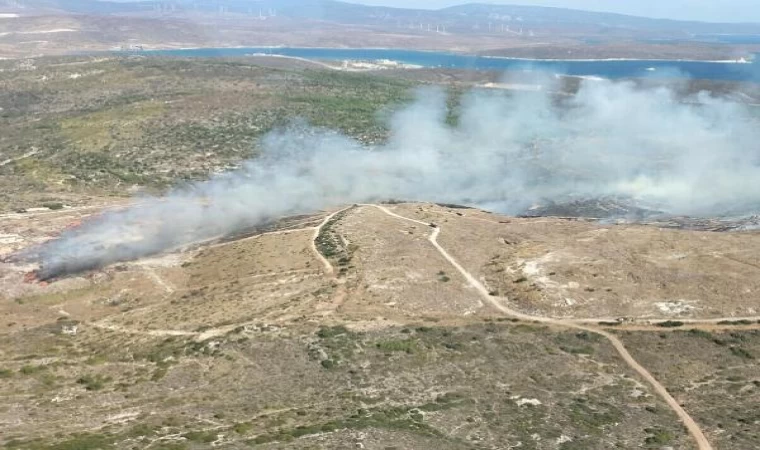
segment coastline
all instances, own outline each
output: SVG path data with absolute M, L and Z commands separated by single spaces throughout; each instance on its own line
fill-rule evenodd
M 184 51 L 205 50 L 249 49 L 267 49 L 274 50 L 278 49 L 307 50 L 328 50 L 351 51 L 400 51 L 449 55 L 477 57 L 477 54 L 442 50 L 416 49 L 385 47 L 334 47 L 312 46 L 298 46 L 296 47 L 284 45 L 258 45 L 254 46 L 244 45 L 239 45 L 235 46 L 215 47 L 201 46 L 203 47 L 173 47 L 169 46 L 144 49 L 143 53 L 151 52 L 180 50 Z
M 719 60 L 681 58 L 677 59 L 657 58 L 535 58 L 486 55 L 463 51 L 416 49 L 385 47 L 341 47 L 303 46 L 293 47 L 285 45 L 269 45 L 249 46 L 239 45 L 237 46 L 215 47 L 173 47 L 169 46 L 146 49 L 141 53 L 169 51 L 188 51 L 211 50 L 242 49 L 265 49 L 274 50 L 278 49 L 307 50 L 367 51 L 399 51 L 434 54 L 442 54 L 454 56 L 502 60 L 508 60 L 534 62 L 621 62 L 625 61 L 663 63 L 663 62 L 729 64 L 753 64 L 755 60 L 743 58 Z
M 692 59 L 624 58 L 532 58 L 486 55 L 463 51 L 395 48 L 389 47 L 324 47 L 320 46 L 308 47 L 303 46 L 293 47 L 282 45 L 265 45 L 253 46 L 243 45 L 216 47 L 202 46 L 190 46 L 186 47 L 167 45 L 162 45 L 136 50 L 128 50 L 117 48 L 112 48 L 97 50 L 77 50 L 57 56 L 80 56 L 105 53 L 129 55 L 147 55 L 168 52 L 212 51 L 239 50 L 248 49 L 255 50 L 259 49 L 274 50 L 282 49 L 297 50 L 373 51 L 383 51 L 406 52 L 425 54 L 434 54 L 470 58 L 480 58 L 488 60 L 498 60 L 543 63 L 593 63 L 616 62 L 650 62 L 654 64 L 671 63 L 697 63 L 739 65 L 751 65 L 755 63 L 755 58 L 745 59 L 745 58 L 722 60 Z M 57 55 L 38 54 L 25 56 L 1 56 L 0 60 L 16 60 L 45 57 Z M 274 54 L 268 56 L 289 56 L 288 55 Z
M 88 56 L 107 55 L 114 57 L 220 58 L 243 58 L 253 56 L 279 56 L 316 62 L 343 61 L 342 70 L 370 70 L 384 68 L 444 69 L 457 70 L 489 70 L 494 71 L 535 69 L 551 71 L 559 75 L 578 77 L 596 77 L 610 79 L 653 77 L 680 77 L 721 81 L 760 83 L 760 75 L 755 66 L 756 58 L 745 60 L 701 60 L 681 59 L 674 60 L 623 58 L 585 59 L 533 59 L 471 54 L 464 51 L 460 52 L 371 47 L 362 48 L 342 47 L 235 46 L 219 47 L 186 46 L 179 43 L 175 45 L 160 44 L 154 47 L 125 48 L 71 52 L 68 56 Z M 44 55 L 31 55 L 21 59 L 33 58 Z
M 666 62 L 679 62 L 702 63 L 727 64 L 753 64 L 753 60 L 741 58 L 736 60 L 678 59 L 663 59 L 641 58 L 603 58 L 573 59 L 569 58 L 565 59 L 547 58 L 533 58 L 511 57 L 501 56 L 479 55 L 480 57 L 490 59 L 499 59 L 525 61 L 548 62 L 609 62 L 624 61 L 647 62 L 661 63 Z

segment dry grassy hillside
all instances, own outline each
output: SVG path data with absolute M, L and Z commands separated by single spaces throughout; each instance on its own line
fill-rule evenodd
M 0 61 L 0 386 L 0 447 L 62 450 L 256 448 L 474 449 L 748 449 L 760 446 L 758 399 L 760 231 L 736 231 L 729 219 L 672 218 L 650 224 L 613 224 L 585 218 L 511 217 L 462 206 L 392 201 L 367 205 L 341 205 L 179 245 L 158 252 L 40 281 L 37 259 L 28 257 L 42 244 L 124 208 L 145 208 L 141 194 L 154 194 L 234 168 L 259 153 L 261 136 L 296 117 L 339 131 L 369 146 L 388 141 L 385 116 L 408 101 L 419 84 L 444 84 L 448 93 L 447 124 L 455 124 L 463 90 L 499 81 L 493 73 L 434 70 L 349 73 L 310 62 L 268 58 L 202 60 L 103 56 Z M 707 88 L 752 100 L 756 88 L 725 83 L 680 83 L 680 94 Z M 144 238 L 158 222 L 183 220 L 165 213 L 129 229 L 128 238 Z M 592 203 L 545 205 L 543 215 L 598 206 Z M 566 79 L 559 92 L 564 99 L 578 90 L 578 80 Z M 115 245 L 130 244 L 117 230 Z M 756 216 L 740 224 L 756 227 Z
M 153 257 L 115 265 L 44 284 L 23 280 L 30 267 L 10 262 L 2 263 L 0 355 L 4 380 L 0 413 L 5 445 L 11 448 L 207 448 L 210 444 L 222 448 L 503 448 L 520 444 L 532 448 L 691 448 L 693 442 L 663 399 L 627 364 L 598 330 L 612 331 L 692 414 L 715 447 L 742 449 L 757 443 L 753 402 L 757 389 L 755 355 L 760 354 L 756 320 L 737 318 L 754 314 L 751 292 L 756 291 L 759 233 L 712 234 L 637 226 L 609 226 L 553 218 L 519 219 L 479 211 L 426 204 L 399 204 L 383 206 L 352 206 L 330 217 L 324 214 L 294 218 L 235 238 L 201 243 Z M 5 215 L 3 219 L 4 255 L 45 239 L 100 208 Z M 486 299 L 466 274 L 491 290 Z M 455 265 L 429 240 L 432 234 Z M 545 318 L 565 320 L 538 324 Z
M 299 117 L 315 125 L 336 129 L 369 145 L 384 139 L 388 132 L 377 117 L 411 98 L 414 81 L 335 71 L 306 62 L 283 61 L 276 58 L 212 59 L 208 60 L 103 56 L 39 59 L 20 61 L 0 61 L 0 170 L 0 209 L 5 211 L 62 204 L 78 205 L 89 197 L 130 196 L 140 192 L 155 192 L 189 181 L 208 178 L 210 174 L 235 167 L 258 152 L 258 139 L 276 126 L 282 126 Z

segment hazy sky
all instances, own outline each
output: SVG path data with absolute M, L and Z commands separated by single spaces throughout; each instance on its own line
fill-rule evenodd
M 536 5 L 541 6 L 550 6 L 622 13 L 650 17 L 708 21 L 741 22 L 760 22 L 760 0 L 510 0 L 370 0 L 346 0 L 354 3 L 358 3 L 413 8 L 436 8 L 471 2 Z

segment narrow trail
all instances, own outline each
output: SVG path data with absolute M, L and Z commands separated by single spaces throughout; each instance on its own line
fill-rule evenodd
M 670 321 L 682 322 L 686 325 L 722 325 L 721 322 L 739 322 L 744 321 L 755 322 L 755 324 L 744 324 L 750 327 L 757 327 L 757 322 L 760 321 L 760 316 L 743 317 L 739 316 L 733 317 L 704 318 L 700 319 L 684 318 L 675 317 L 668 319 L 657 318 L 649 319 L 631 319 L 630 324 L 639 326 L 654 325 Z M 566 321 L 571 321 L 580 324 L 597 324 L 600 322 L 614 322 L 618 320 L 617 318 L 608 318 L 601 317 L 597 318 L 576 318 L 566 319 Z M 735 329 L 734 325 L 728 325 L 724 329 Z M 715 328 L 723 328 L 719 326 Z
M 33 150 L 17 157 L 11 158 L 1 161 L 0 162 L 0 167 L 2 167 L 11 163 L 36 155 L 40 151 L 38 150 Z
M 11 219 L 33 218 L 41 216 L 54 215 L 66 215 L 92 210 L 96 210 L 100 209 L 104 210 L 111 209 L 115 209 L 119 207 L 123 207 L 123 205 L 119 205 L 110 207 L 107 205 L 92 205 L 88 206 L 84 206 L 72 207 L 55 210 L 45 210 L 22 212 L 13 212 L 0 214 L 0 219 L 6 219 L 13 218 Z
M 622 322 L 612 318 L 579 318 L 557 319 L 567 323 L 573 323 L 580 326 L 593 326 L 601 329 L 627 331 L 645 331 L 672 332 L 698 330 L 712 332 L 760 330 L 760 317 L 728 317 L 704 319 L 674 318 L 667 319 L 633 319 L 629 321 Z
M 711 330 L 760 329 L 760 316 L 751 316 L 741 317 L 737 316 L 699 319 L 683 318 L 655 319 L 635 319 L 628 323 L 607 327 L 602 326 L 598 328 L 612 328 L 622 330 L 633 329 L 637 330 L 649 329 L 663 332 L 678 331 L 680 327 L 666 328 L 656 326 L 659 324 L 675 321 L 684 323 L 684 329 L 695 328 L 701 325 L 707 326 Z M 567 326 L 577 326 L 581 327 L 597 325 L 601 322 L 615 323 L 620 318 L 578 318 L 556 319 L 526 314 L 508 307 L 497 301 L 481 283 L 470 274 L 438 244 L 437 237 L 440 232 L 440 227 L 437 227 L 428 239 L 431 243 L 467 280 L 492 306 L 504 313 L 523 320 L 530 321 L 550 322 Z M 402 216 L 392 212 L 383 206 L 375 204 L 361 204 L 360 206 L 374 207 L 393 217 L 418 224 L 430 226 L 430 223 Z M 721 322 L 736 322 L 738 321 L 756 322 L 751 324 L 721 324 Z M 497 223 L 499 222 L 481 219 L 488 222 Z
M 110 323 L 105 320 L 98 322 L 87 322 L 91 326 L 100 329 L 128 334 L 161 337 L 181 336 L 192 337 L 197 341 L 202 341 L 225 334 L 240 326 L 251 324 L 254 322 L 239 323 L 213 328 L 200 332 L 167 329 L 151 330 L 137 330 Z M 137 311 L 143 312 L 161 306 L 163 302 L 175 293 L 190 290 L 186 288 L 177 288 L 165 280 L 149 266 L 143 264 L 142 268 L 147 277 L 164 290 L 165 294 L 160 301 L 141 308 L 128 311 L 133 313 Z M 310 231 L 317 228 L 308 227 L 276 231 L 264 233 L 243 239 L 250 239 L 268 235 L 287 234 L 291 232 Z M 310 271 L 311 269 L 256 275 L 244 278 L 252 278 L 265 276 L 269 277 Z M 208 247 L 222 246 L 230 243 L 220 243 Z M 218 285 L 215 283 L 207 286 Z M 122 312 L 122 316 L 127 314 Z
M 699 450 L 714 450 L 699 426 L 667 390 L 648 370 L 635 360 L 618 337 L 609 332 L 602 326 L 596 326 L 605 318 L 585 319 L 562 319 L 526 314 L 506 306 L 503 302 L 509 300 L 505 297 L 492 296 L 486 287 L 441 246 L 437 240 L 442 230 L 440 226 L 400 215 L 383 206 L 375 204 L 360 204 L 364 207 L 373 207 L 394 218 L 432 228 L 427 240 L 467 281 L 470 286 L 475 289 L 479 296 L 496 310 L 508 316 L 525 321 L 540 323 L 585 331 L 602 336 L 610 342 L 626 364 L 643 377 L 676 414 L 687 429 L 696 443 Z M 327 215 L 318 226 L 277 231 L 263 234 L 277 234 L 302 231 L 314 231 L 310 242 L 312 251 L 323 267 L 324 276 L 338 282 L 338 290 L 336 297 L 341 301 L 347 294 L 343 285 L 336 275 L 335 269 L 331 262 L 319 252 L 316 242 L 325 225 L 338 214 L 350 209 L 347 207 Z M 193 337 L 199 341 L 220 335 L 240 325 L 236 324 L 198 332 L 174 330 L 134 330 L 107 323 L 89 323 L 95 328 L 132 334 L 155 336 L 180 336 Z M 756 323 L 744 327 L 730 326 L 720 327 L 719 322 L 744 320 L 757 321 L 760 317 L 730 317 L 706 319 L 676 319 L 691 326 L 708 325 L 712 328 L 728 329 L 732 330 L 759 327 Z M 628 324 L 622 324 L 618 329 L 624 330 L 647 325 L 654 327 L 665 320 L 647 320 Z M 168 296 L 174 291 L 173 287 L 164 284 L 157 274 L 153 273 L 156 277 L 151 277 L 166 290 Z M 673 328 L 653 328 L 659 331 L 677 331 Z
M 90 322 L 89 325 L 99 329 L 129 334 L 141 335 L 157 337 L 191 336 L 197 336 L 199 333 L 194 332 L 175 330 L 138 330 L 126 328 L 117 325 L 100 323 L 94 322 Z
M 529 315 L 512 309 L 499 302 L 497 297 L 491 296 L 483 284 L 457 262 L 437 241 L 438 236 L 442 230 L 437 224 L 427 239 L 439 252 L 468 282 L 479 294 L 486 301 L 500 312 L 518 319 L 549 324 L 591 332 L 602 336 L 610 342 L 625 362 L 629 366 L 645 379 L 676 414 L 687 429 L 697 444 L 699 450 L 709 450 L 713 449 L 700 427 L 670 394 L 667 390 L 649 371 L 636 361 L 617 337 L 606 331 L 595 327 L 585 326 L 572 321 Z M 427 226 L 432 226 L 431 224 L 396 214 L 381 205 L 365 205 L 374 207 L 391 216 L 399 219 Z
M 311 248 L 313 253 L 321 262 L 324 268 L 324 273 L 326 277 L 336 283 L 336 289 L 331 302 L 326 311 L 328 314 L 334 312 L 343 305 L 347 296 L 347 289 L 345 283 L 345 279 L 340 278 L 336 275 L 334 267 L 330 261 L 322 255 L 318 248 L 316 242 L 325 225 L 338 214 L 352 208 L 347 207 L 330 214 L 316 227 L 311 241 Z
M 175 292 L 175 288 L 158 275 L 153 268 L 148 266 L 144 266 L 144 269 L 147 276 L 166 292 L 167 296 L 172 294 Z
M 342 212 L 346 211 L 350 207 L 347 207 L 327 215 L 319 225 L 314 228 L 313 238 L 311 240 L 311 247 L 314 254 L 320 261 L 324 268 L 325 274 L 329 276 L 334 277 L 335 270 L 333 266 L 327 258 L 325 258 L 317 248 L 316 242 L 323 228 L 333 217 Z
M 325 218 L 314 230 L 313 236 L 311 240 L 311 248 L 314 255 L 318 258 L 324 269 L 325 275 L 330 276 L 334 275 L 334 268 L 328 259 L 324 257 L 318 249 L 316 242 L 323 228 L 329 220 L 330 220 L 338 213 L 336 212 L 325 217 Z
M 693 419 L 670 394 L 664 386 L 644 367 L 636 361 L 617 337 L 605 331 L 594 328 L 583 327 L 576 325 L 572 325 L 573 327 L 586 330 L 600 335 L 608 339 L 612 344 L 626 363 L 644 378 L 679 417 L 682 422 L 686 427 L 700 450 L 711 450 L 713 448 L 699 425 Z

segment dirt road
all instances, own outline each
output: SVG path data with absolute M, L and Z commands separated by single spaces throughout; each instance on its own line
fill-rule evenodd
M 330 276 L 334 275 L 334 268 L 330 262 L 319 251 L 316 246 L 317 239 L 323 228 L 333 217 L 350 208 L 344 208 L 334 212 L 325 217 L 324 219 L 314 230 L 313 238 L 311 240 L 311 244 L 312 250 L 315 255 L 320 261 L 324 267 L 325 273 L 326 275 Z
M 91 322 L 88 325 L 104 330 L 130 334 L 143 335 L 157 337 L 168 337 L 191 336 L 193 337 L 199 334 L 195 332 L 176 330 L 138 330 L 126 328 L 118 325 L 105 323 Z
M 644 367 L 640 364 L 632 357 L 623 344 L 617 337 L 605 331 L 594 328 L 582 327 L 573 324 L 572 327 L 586 330 L 603 336 L 609 340 L 626 363 L 644 378 L 679 417 L 688 430 L 697 444 L 698 449 L 703 450 L 712 450 L 712 447 L 701 428 L 670 394 L 664 386 Z M 566 325 L 559 320 L 560 325 Z
M 712 450 L 713 448 L 705 436 L 701 428 L 669 393 L 665 387 L 645 368 L 635 360 L 618 338 L 610 333 L 601 329 L 589 326 L 584 326 L 572 321 L 556 319 L 538 316 L 531 316 L 509 308 L 499 301 L 499 297 L 492 296 L 481 282 L 465 269 L 437 242 L 437 238 L 441 231 L 440 226 L 435 226 L 428 239 L 439 252 L 468 282 L 479 294 L 482 298 L 499 311 L 505 314 L 522 320 L 533 321 L 582 330 L 594 333 L 605 337 L 614 347 L 626 363 L 649 383 L 655 391 L 669 406 L 678 416 L 697 444 L 698 450 Z M 391 216 L 404 220 L 427 226 L 430 224 L 396 214 L 381 205 L 365 205 L 374 207 Z

